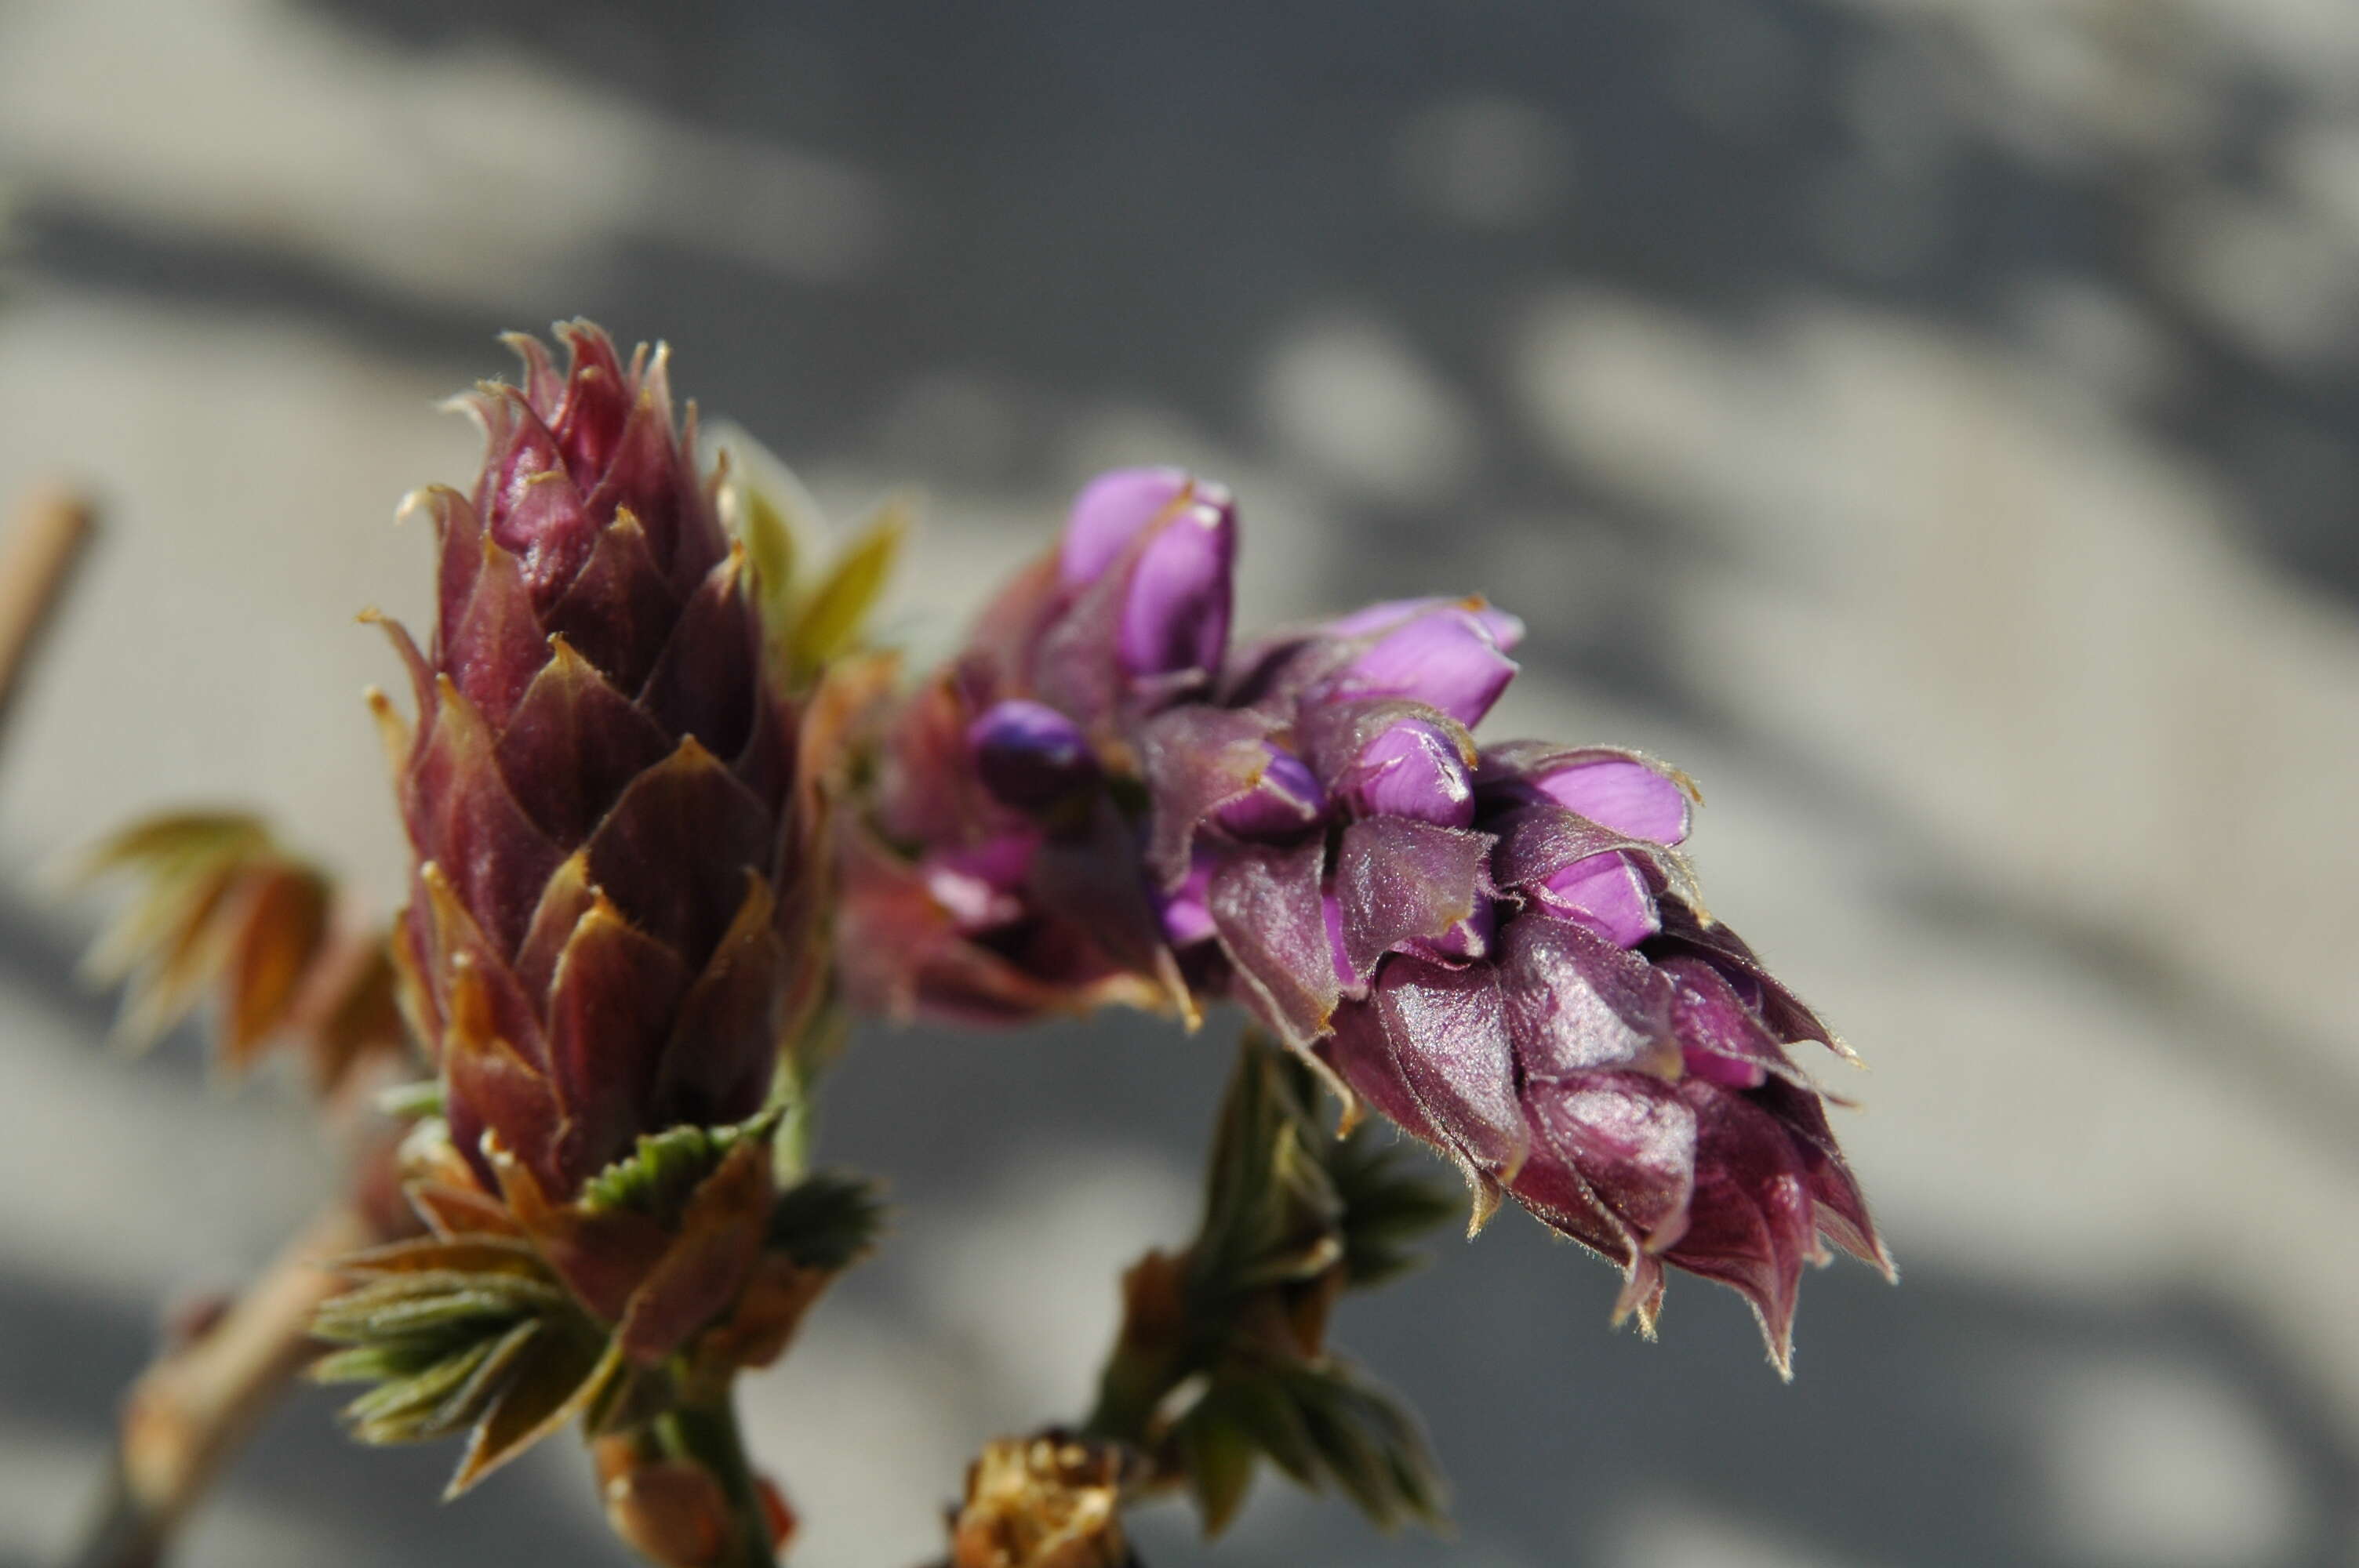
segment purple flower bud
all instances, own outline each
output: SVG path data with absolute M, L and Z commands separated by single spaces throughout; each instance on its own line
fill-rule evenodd
M 966 733 L 978 774 L 988 790 L 1003 803 L 1024 811 L 1043 810 L 1067 799 L 1094 782 L 1098 775 L 1097 762 L 1079 727 L 1062 714 L 1040 702 L 1012 698 L 994 705 L 974 720 Z
M 1217 667 L 1226 645 L 1231 620 L 1236 533 L 1234 509 L 1199 499 L 1183 505 L 1158 527 L 1136 557 L 1119 623 L 1117 644 L 1121 665 L 1132 676 L 1149 677 Z
M 1609 757 L 1580 762 L 1532 777 L 1529 783 L 1567 808 L 1625 835 L 1674 846 L 1684 839 L 1690 828 L 1690 798 L 1676 781 L 1637 761 Z
M 1521 622 L 1480 604 L 1449 601 L 1413 611 L 1350 661 L 1332 680 L 1332 695 L 1356 697 L 1394 696 L 1422 702 L 1471 728 L 1488 711 L 1518 669 L 1504 650 L 1521 632 Z M 1366 622 L 1369 611 L 1334 624 L 1349 626 Z
M 1231 834 L 1248 838 L 1282 838 L 1297 834 L 1319 821 L 1326 814 L 1327 795 L 1310 769 L 1290 752 L 1270 742 L 1263 741 L 1267 760 L 1258 779 L 1247 793 L 1224 804 L 1216 814 L 1216 820 Z
M 1067 588 L 1078 587 L 1096 579 L 1112 566 L 1133 538 L 1190 494 L 1194 482 L 1186 471 L 1176 468 L 1150 467 L 1113 470 L 1096 477 L 1080 492 L 1071 512 L 1060 554 L 1060 579 Z
M 1201 847 L 1193 855 L 1188 873 L 1178 888 L 1162 896 L 1161 918 L 1165 932 L 1174 948 L 1185 948 L 1208 940 L 1216 934 L 1209 905 L 1211 880 L 1220 857 Z
M 1356 816 L 1399 816 L 1459 829 L 1471 826 L 1475 811 L 1471 774 L 1459 752 L 1457 741 L 1434 723 L 1407 719 L 1386 730 L 1365 748 L 1337 782 L 1338 793 Z
M 1624 949 L 1633 948 L 1660 929 L 1653 896 L 1639 871 L 1625 854 L 1609 851 L 1577 860 L 1526 889 L 1542 909 L 1583 925 Z

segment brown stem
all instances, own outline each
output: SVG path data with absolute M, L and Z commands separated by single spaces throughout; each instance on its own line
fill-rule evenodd
M 377 1239 L 371 1224 L 351 1206 L 340 1203 L 321 1213 L 288 1244 L 217 1324 L 190 1343 L 167 1349 L 133 1384 L 125 1400 L 115 1461 L 100 1517 L 69 1568 L 156 1568 L 176 1531 L 230 1456 L 234 1454 L 316 1353 L 308 1330 L 316 1308 L 343 1286 L 326 1263 Z
M 30 652 L 57 606 L 72 568 L 90 535 L 92 508 L 84 498 L 61 486 L 45 486 L 25 498 L 0 549 L 0 720 L 4 720 Z

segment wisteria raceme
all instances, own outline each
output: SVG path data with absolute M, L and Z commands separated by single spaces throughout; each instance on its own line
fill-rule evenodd
M 1821 1238 L 1890 1269 L 1813 1088 L 1786 1048 L 1839 1042 L 1702 904 L 1680 852 L 1693 791 L 1681 775 L 1633 752 L 1522 743 L 1478 749 L 1470 733 L 1513 677 L 1521 622 L 1475 598 L 1397 600 L 1232 651 L 1226 645 L 1237 514 L 1225 491 L 1172 470 L 1110 473 L 1082 492 L 1059 553 L 1018 579 L 986 614 L 967 654 L 902 711 L 886 742 L 886 784 L 865 877 L 901 901 L 874 929 L 928 932 L 914 962 L 872 944 L 867 988 L 912 1007 L 984 1017 L 1120 1000 L 1231 996 L 1352 1096 L 1455 1160 L 1475 1188 L 1478 1224 L 1504 1195 L 1625 1269 L 1622 1305 L 1651 1328 L 1668 1263 L 1734 1286 L 1752 1303 L 1783 1370 L 1801 1265 L 1826 1258 Z

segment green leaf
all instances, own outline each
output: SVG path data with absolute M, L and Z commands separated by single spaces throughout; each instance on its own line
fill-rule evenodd
M 580 1201 L 592 1211 L 629 1209 L 669 1223 L 697 1187 L 743 1138 L 766 1141 L 777 1126 L 780 1111 L 773 1107 L 744 1123 L 711 1128 L 685 1125 L 641 1137 L 633 1151 L 584 1183 Z
M 1442 1518 L 1441 1486 L 1418 1423 L 1389 1392 L 1360 1379 L 1339 1363 L 1288 1369 L 1284 1379 L 1323 1471 L 1375 1524 L 1389 1530 L 1409 1517 L 1438 1524 Z
M 388 1379 L 349 1403 L 342 1412 L 347 1421 L 366 1428 L 390 1430 L 411 1418 L 428 1414 L 467 1381 L 503 1341 L 485 1338 L 441 1358 L 411 1376 Z M 404 1438 L 430 1435 L 412 1422 L 405 1429 Z
M 1254 1441 L 1258 1449 L 1295 1483 L 1307 1487 L 1316 1485 L 1318 1458 L 1297 1403 L 1280 1380 L 1266 1374 L 1224 1378 L 1218 1388 L 1227 1414 Z
M 391 1086 L 379 1091 L 374 1100 L 380 1114 L 393 1120 L 413 1121 L 441 1115 L 444 1110 L 444 1087 L 439 1079 L 426 1079 Z
M 741 481 L 736 490 L 738 528 L 755 571 L 757 600 L 765 625 L 774 635 L 790 624 L 795 590 L 796 543 L 793 531 L 768 494 L 750 482 Z
M 1324 1162 L 1341 1200 L 1344 1266 L 1351 1289 L 1372 1288 L 1421 1266 L 1427 1257 L 1414 1245 L 1436 1227 L 1461 1216 L 1465 1199 L 1454 1186 L 1432 1179 L 1430 1162 L 1415 1150 L 1383 1141 L 1385 1135 L 1373 1121 L 1366 1121 L 1343 1139 L 1328 1141 Z
M 1258 1448 L 1252 1436 L 1235 1422 L 1216 1390 L 1199 1401 L 1180 1424 L 1174 1436 L 1190 1492 L 1201 1513 L 1206 1537 L 1219 1536 L 1233 1519 L 1250 1490 Z
M 466 1322 L 532 1315 L 568 1307 L 570 1299 L 561 1288 L 547 1281 L 520 1275 L 486 1273 L 466 1274 L 434 1271 L 389 1276 L 332 1298 L 314 1314 L 313 1334 L 334 1342 L 368 1343 L 425 1334 Z
M 798 679 L 807 677 L 857 643 L 864 622 L 888 580 L 909 527 L 911 505 L 906 497 L 888 499 L 878 514 L 844 551 L 802 604 L 793 627 L 789 646 L 790 665 Z
M 765 1245 L 792 1258 L 800 1266 L 834 1271 L 844 1269 L 871 1249 L 882 1225 L 883 1203 L 876 1184 L 870 1179 L 844 1173 L 817 1171 L 777 1196 L 769 1219 Z

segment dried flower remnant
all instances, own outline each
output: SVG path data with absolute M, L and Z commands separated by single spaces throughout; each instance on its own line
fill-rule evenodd
M 1351 1102 L 1371 1106 L 1461 1165 L 1473 1188 L 1477 1226 L 1505 1195 L 1621 1266 L 1628 1281 L 1619 1306 L 1652 1330 L 1667 1263 L 1732 1285 L 1756 1307 L 1775 1364 L 1786 1370 L 1800 1268 L 1828 1256 L 1821 1238 L 1890 1272 L 1862 1198 L 1791 1045 L 1843 1045 L 1703 905 L 1680 851 L 1694 791 L 1681 774 L 1627 751 L 1521 743 L 1479 748 L 1472 732 L 1513 678 L 1521 622 L 1477 598 L 1402 600 L 1226 650 L 1236 510 L 1225 492 L 1173 470 L 1109 474 L 1082 492 L 1058 555 L 1019 577 L 984 616 L 967 654 L 903 710 L 889 736 L 879 835 L 901 852 L 877 858 L 940 935 L 925 964 L 886 975 L 909 1005 L 988 1017 L 962 982 L 988 979 L 1010 1013 L 1110 1000 L 1160 1001 L 1183 977 L 1182 1011 L 1227 995 L 1320 1069 Z M 1132 864 L 1143 865 L 1158 928 L 1144 934 L 1124 925 Z M 1102 890 L 1094 925 L 1059 900 L 1077 884 Z M 1083 877 L 1070 861 L 1093 848 L 1104 860 Z
M 1137 1560 L 1128 1546 L 1120 1514 L 1125 1492 L 1137 1479 L 1130 1455 L 1117 1446 L 1050 1432 L 1035 1437 L 995 1440 L 969 1468 L 965 1498 L 951 1522 L 952 1544 L 946 1568 L 1136 1568 Z

